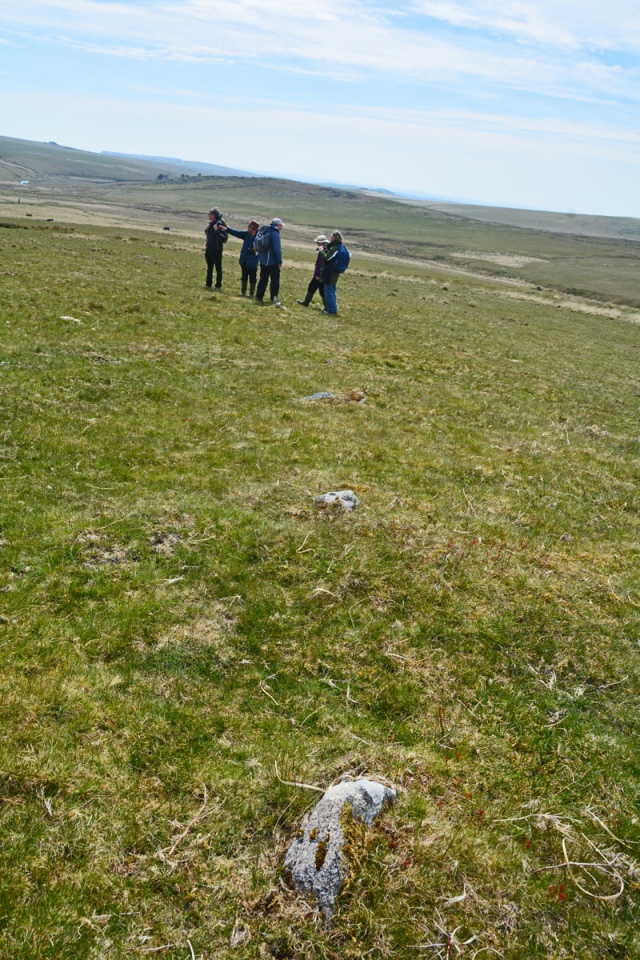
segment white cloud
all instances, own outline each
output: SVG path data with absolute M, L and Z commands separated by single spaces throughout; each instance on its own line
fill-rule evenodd
M 640 132 L 623 128 L 619 126 L 572 121 L 547 117 L 533 118 L 515 114 L 485 113 L 461 109 L 417 110 L 392 110 L 373 108 L 362 108 L 340 111 L 345 114 L 418 127 L 434 126 L 440 128 L 447 126 L 487 133 L 493 132 L 510 135 L 522 139 L 531 138 L 550 142 L 559 138 L 574 145 L 579 142 L 588 143 L 591 147 L 604 146 L 608 150 L 615 145 L 640 148 Z
M 416 11 L 458 27 L 502 33 L 515 37 L 517 41 L 571 48 L 637 50 L 640 45 L 640 8 L 635 0 L 611 0 L 607 4 L 597 0 L 513 0 L 507 5 L 501 0 L 418 0 L 412 7 Z
M 33 0 L 26 8 L 16 0 L 4 0 L 0 20 L 46 30 L 54 41 L 58 30 L 73 34 L 74 40 L 94 52 L 131 58 L 213 62 L 225 59 L 262 61 L 303 68 L 305 63 L 315 72 L 333 75 L 338 70 L 370 70 L 382 77 L 443 86 L 459 85 L 474 80 L 486 85 L 566 98 L 638 97 L 637 75 L 631 70 L 604 66 L 586 55 L 557 57 L 548 46 L 522 47 L 465 37 L 457 40 L 403 27 L 401 14 L 412 8 L 400 6 L 394 16 L 361 1 L 348 5 L 332 0 L 314 7 L 305 0 L 291 0 L 284 16 L 280 0 L 179 0 L 149 7 L 101 0 Z M 470 0 L 465 4 L 439 0 L 420 0 L 420 10 L 449 22 L 507 31 L 521 38 L 552 39 L 562 47 L 580 46 L 571 29 L 574 17 L 569 16 L 578 0 L 557 0 L 565 16 L 549 17 L 551 0 L 539 0 L 540 10 L 529 1 L 517 0 L 507 19 L 498 13 L 502 8 L 496 0 Z M 612 0 L 613 6 L 627 7 L 632 0 Z M 599 21 L 594 13 L 590 22 L 593 30 Z M 594 0 L 583 0 L 588 11 Z

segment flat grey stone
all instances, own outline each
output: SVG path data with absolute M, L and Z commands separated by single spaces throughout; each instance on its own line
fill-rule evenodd
M 319 507 L 334 506 L 340 506 L 347 510 L 353 510 L 359 505 L 360 501 L 354 492 L 349 489 L 338 491 L 332 491 L 316 497 L 315 500 Z
M 334 395 L 329 392 L 317 392 L 312 395 L 301 398 L 300 402 L 304 402 L 315 401 L 326 399 L 335 399 Z
M 312 811 L 305 817 L 296 837 L 289 846 L 285 859 L 285 867 L 289 870 L 293 884 L 297 890 L 314 896 L 326 920 L 332 917 L 335 907 L 335 901 L 346 873 L 342 852 L 345 839 L 341 821 L 341 817 L 345 804 L 351 804 L 353 819 L 370 825 L 383 808 L 396 799 L 396 790 L 365 778 L 351 782 L 344 782 L 329 788 Z

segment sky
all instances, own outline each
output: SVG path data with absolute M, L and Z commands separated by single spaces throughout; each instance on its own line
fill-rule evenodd
M 112 151 L 195 160 L 301 180 L 349 184 L 467 202 L 566 212 L 640 217 L 640 4 L 633 0 L 429 0 L 221 0 L 2 0 L 0 7 L 0 135 L 58 143 L 90 151 Z

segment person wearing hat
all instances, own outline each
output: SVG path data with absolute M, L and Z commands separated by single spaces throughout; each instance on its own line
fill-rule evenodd
M 244 241 L 243 242 L 239 258 L 239 263 L 241 267 L 241 295 L 246 296 L 248 283 L 249 285 L 249 297 L 254 298 L 257 277 L 258 257 L 255 251 L 254 241 L 260 226 L 256 220 L 251 220 L 248 225 L 247 230 L 243 231 L 236 230 L 228 226 L 226 227 L 227 233 Z
M 227 241 L 226 226 L 218 208 L 214 208 L 209 211 L 209 223 L 205 230 L 206 241 L 205 258 L 207 264 L 206 287 L 211 289 L 212 285 L 214 267 L 216 274 L 216 281 L 215 288 L 220 289 L 222 285 L 222 257 L 224 245 Z
M 278 298 L 280 283 L 280 272 L 282 264 L 282 252 L 280 232 L 285 224 L 278 218 L 274 218 L 266 229 L 267 241 L 266 249 L 261 251 L 258 247 L 258 257 L 260 265 L 260 276 L 254 301 L 263 305 L 267 285 L 270 285 L 270 297 L 276 308 L 281 306 Z
M 324 286 L 324 313 L 333 315 L 337 314 L 336 286 L 340 275 L 346 271 L 349 265 L 351 255 L 344 244 L 342 235 L 339 230 L 334 230 L 330 236 L 328 245 L 322 254 L 324 263 L 322 275 Z
M 316 238 L 315 242 L 317 249 L 317 256 L 313 276 L 309 284 L 305 298 L 296 300 L 299 304 L 308 307 L 316 291 L 318 291 L 324 304 L 324 285 L 321 279 L 324 262 L 323 253 L 328 243 L 327 238 L 323 233 Z

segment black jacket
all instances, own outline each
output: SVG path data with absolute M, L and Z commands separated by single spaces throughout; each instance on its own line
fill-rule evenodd
M 206 255 L 213 255 L 223 250 L 224 245 L 227 241 L 227 233 L 218 230 L 218 224 L 226 226 L 221 218 L 210 222 L 205 229 L 206 241 Z

